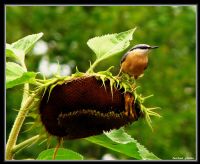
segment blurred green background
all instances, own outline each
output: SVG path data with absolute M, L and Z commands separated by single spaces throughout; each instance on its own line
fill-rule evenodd
M 90 38 L 110 33 L 117 33 L 128 30 L 137 26 L 131 46 L 141 43 L 160 46 L 150 54 L 149 65 L 144 77 L 138 80 L 138 92 L 145 96 L 154 94 L 154 96 L 146 101 L 145 106 L 152 107 L 158 106 L 162 108 L 158 111 L 162 118 L 152 118 L 154 131 L 152 131 L 142 119 L 125 128 L 128 133 L 161 159 L 191 158 L 196 160 L 196 6 L 6 6 L 6 43 L 12 43 L 25 36 L 43 31 L 44 35 L 32 52 L 26 56 L 26 63 L 29 71 L 40 71 L 47 76 L 51 77 L 51 72 L 55 71 L 57 63 L 63 64 L 63 74 L 67 74 L 74 73 L 76 65 L 79 70 L 85 72 L 89 67 L 89 61 L 94 61 L 95 56 L 86 43 Z M 129 159 L 128 157 L 91 143 L 82 139 L 79 140 L 65 141 L 65 147 L 81 153 L 87 159 L 101 159 L 106 154 L 110 154 L 117 159 Z M 23 86 L 19 86 L 6 90 L 6 141 L 17 113 L 15 110 L 19 109 L 22 96 Z M 46 148 L 46 143 L 42 143 L 41 145 L 37 144 L 18 153 L 15 159 L 36 158 L 40 152 Z M 104 70 L 113 65 L 113 74 L 117 74 L 119 70 L 119 65 L 122 53 L 101 63 L 96 69 L 96 71 Z M 19 138 L 18 143 L 34 135 L 29 132 L 21 132 Z M 26 130 L 23 126 L 22 131 Z

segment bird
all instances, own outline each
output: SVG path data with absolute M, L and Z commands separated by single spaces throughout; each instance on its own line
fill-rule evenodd
M 147 68 L 148 64 L 148 55 L 151 49 L 155 49 L 159 47 L 157 46 L 151 46 L 147 44 L 138 44 L 133 47 L 126 53 L 122 56 L 121 62 L 120 69 L 120 70 L 118 74 L 119 76 L 121 72 L 125 73 L 132 77 L 134 77 L 135 81 L 139 77 L 143 75 L 145 69 Z

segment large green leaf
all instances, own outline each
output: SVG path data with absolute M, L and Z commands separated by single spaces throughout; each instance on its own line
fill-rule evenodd
M 36 74 L 35 72 L 27 72 L 18 64 L 11 62 L 7 62 L 6 65 L 6 88 L 11 88 L 17 85 L 25 83 L 33 83 L 35 82 L 35 78 Z
M 68 149 L 60 148 L 59 148 L 55 158 L 57 160 L 83 160 L 83 156 L 80 154 Z M 48 149 L 46 150 L 41 152 L 38 157 L 37 160 L 52 160 L 52 158 L 54 154 L 55 149 Z
M 159 158 L 155 155 L 147 150 L 144 146 L 139 143 L 134 139 L 132 137 L 132 142 L 136 144 L 141 157 L 142 157 L 143 160 L 160 160 L 160 158 Z
M 12 48 L 13 48 L 24 51 L 26 55 L 33 46 L 43 35 L 43 33 L 37 33 L 39 34 L 35 34 L 29 35 L 11 44 Z
M 105 132 L 104 134 L 96 136 L 86 138 L 86 140 L 110 149 L 115 151 L 126 155 L 135 159 L 152 160 L 158 160 L 159 158 L 154 155 L 155 154 L 149 152 L 146 148 L 138 143 L 138 142 L 125 132 L 123 128 L 122 128 L 118 130 L 113 130 L 110 132 Z
M 9 82 L 16 79 L 17 78 L 21 77 L 23 74 L 24 73 L 26 72 L 23 67 L 22 67 L 18 64 L 11 62 L 7 62 L 6 65 L 6 82 Z
M 114 141 L 109 138 L 104 134 L 100 135 L 99 135 L 86 138 L 86 140 L 90 141 L 91 142 L 107 148 L 112 150 L 126 155 L 130 157 L 133 157 L 135 159 L 142 159 L 138 151 L 138 149 L 135 143 L 130 142 L 125 144 L 123 143 L 119 143 Z
M 104 134 L 113 141 L 118 143 L 125 144 L 130 143 L 134 143 L 138 149 L 138 151 L 140 155 L 143 158 L 141 159 L 148 160 L 158 160 L 159 158 L 152 153 L 148 151 L 145 147 L 137 142 L 137 141 L 124 131 L 124 128 L 121 128 L 117 130 L 112 130 L 112 131 L 108 133 L 109 132 L 105 132 Z
M 35 34 L 29 35 L 11 44 L 6 44 L 6 57 L 10 57 L 14 59 L 15 60 L 22 62 L 20 63 L 24 62 L 25 53 L 26 54 L 27 54 L 33 46 L 43 35 L 43 33 L 37 33 L 39 34 Z
M 97 57 L 95 62 L 93 63 L 95 66 L 101 61 L 118 53 L 126 49 L 130 44 L 130 40 L 132 40 L 132 36 L 136 28 L 129 30 L 124 32 L 112 34 L 105 35 L 103 36 L 97 37 L 90 39 L 87 43 L 90 48 L 95 52 L 96 56 Z
M 104 132 L 105 135 L 113 141 L 119 143 L 124 144 L 128 144 L 126 143 L 132 142 L 132 137 L 125 132 L 123 128 L 121 128 L 117 130 L 113 130 L 109 132 Z
M 10 44 L 6 44 L 6 57 L 9 57 L 17 61 L 19 61 L 23 60 L 24 52 L 24 51 L 13 48 Z

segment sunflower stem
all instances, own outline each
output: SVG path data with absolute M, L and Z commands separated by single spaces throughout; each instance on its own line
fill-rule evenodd
M 29 105 L 31 105 L 33 101 L 33 96 L 28 97 L 29 93 L 29 84 L 27 83 L 24 84 L 24 90 L 21 105 L 21 107 L 17 116 L 14 123 L 9 136 L 6 147 L 6 158 L 7 160 L 11 160 L 13 157 L 13 151 L 12 153 L 13 148 L 16 144 L 17 139 L 19 134 L 19 132 L 25 119 L 26 114 L 28 113 Z M 27 71 L 27 70 L 26 66 L 24 62 L 25 61 L 21 62 L 22 67 Z
M 12 152 L 13 154 L 18 151 L 21 150 L 27 146 L 31 143 L 32 143 L 39 139 L 39 135 L 35 135 L 37 136 L 34 136 L 22 142 L 17 145 L 14 146 L 12 150 Z

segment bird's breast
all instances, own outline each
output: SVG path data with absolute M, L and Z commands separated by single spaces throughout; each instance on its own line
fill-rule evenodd
M 129 75 L 138 76 L 144 72 L 144 70 L 146 67 L 148 63 L 148 59 L 147 55 L 142 55 L 128 54 L 126 58 L 122 64 L 122 71 L 129 74 Z

